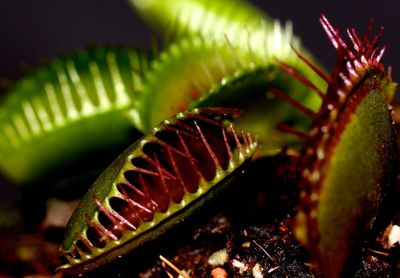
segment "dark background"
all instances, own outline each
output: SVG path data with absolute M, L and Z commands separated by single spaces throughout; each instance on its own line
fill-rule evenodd
M 4 79 L 15 79 L 23 74 L 25 69 L 43 59 L 49 59 L 62 52 L 91 45 L 106 44 L 119 44 L 149 47 L 153 32 L 132 10 L 126 0 L 0 0 L 0 77 Z M 400 1 L 356 1 L 352 0 L 320 1 L 279 1 L 253 0 L 252 2 L 264 10 L 269 14 L 282 20 L 292 19 L 295 33 L 302 38 L 303 43 L 322 63 L 325 67 L 330 68 L 335 60 L 335 53 L 318 22 L 319 15 L 323 13 L 337 26 L 344 32 L 346 27 L 354 26 L 363 34 L 370 19 L 374 18 L 377 26 L 385 26 L 385 31 L 381 40 L 388 43 L 388 49 L 384 59 L 385 65 L 393 65 L 394 79 L 400 79 L 400 34 L 399 13 Z M 0 180 L 0 200 L 8 197 L 12 199 L 17 197 L 13 189 L 2 186 Z
M 0 76 L 13 79 L 21 75 L 26 65 L 33 65 L 41 58 L 51 58 L 63 51 L 98 44 L 114 43 L 129 45 L 148 46 L 153 33 L 130 8 L 127 0 L 0 0 Z M 376 25 L 386 27 L 382 40 L 388 43 L 389 47 L 384 60 L 386 64 L 394 66 L 394 76 L 399 78 L 400 74 L 396 66 L 400 65 L 399 12 L 400 3 L 394 0 L 388 1 L 356 1 L 352 0 L 322 1 L 280 1 L 252 0 L 252 2 L 274 17 L 284 20 L 289 19 L 293 21 L 295 33 L 301 37 L 303 42 L 328 69 L 334 61 L 336 55 L 328 42 L 318 22 L 319 15 L 323 13 L 344 32 L 346 27 L 355 26 L 362 34 L 371 18 L 375 19 Z

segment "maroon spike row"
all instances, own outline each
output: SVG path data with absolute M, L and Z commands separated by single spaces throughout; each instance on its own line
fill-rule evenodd
M 313 127 L 311 135 L 281 123 L 278 127 L 281 131 L 292 134 L 307 141 L 314 139 L 321 128 L 324 134 L 332 120 L 332 111 L 340 108 L 344 103 L 356 85 L 368 70 L 375 68 L 384 72 L 384 67 L 381 61 L 387 46 L 378 47 L 379 40 L 383 31 L 383 27 L 379 30 L 372 40 L 368 40 L 373 26 L 372 22 L 369 23 L 367 31 L 361 39 L 354 28 L 347 29 L 347 34 L 350 40 L 347 44 L 339 34 L 339 30 L 335 29 L 325 16 L 321 14 L 320 21 L 329 39 L 336 50 L 338 55 L 337 62 L 330 76 L 320 69 L 298 51 L 292 47 L 296 55 L 329 85 L 326 93 L 321 92 L 318 87 L 296 70 L 290 66 L 280 61 L 277 62 L 281 69 L 296 79 L 316 93 L 322 98 L 323 102 L 319 111 L 317 114 L 302 104 L 285 93 L 276 88 L 270 89 L 270 92 L 302 112 L 313 121 Z M 388 75 L 390 79 L 391 74 L 389 69 Z

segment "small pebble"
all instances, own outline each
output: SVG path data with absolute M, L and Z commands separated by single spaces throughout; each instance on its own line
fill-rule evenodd
M 232 260 L 232 265 L 237 268 L 239 268 L 239 273 L 242 274 L 246 271 L 247 271 L 248 267 L 249 266 L 247 266 L 243 263 L 235 259 Z
M 218 268 L 214 268 L 211 273 L 212 274 L 212 278 L 226 278 L 228 277 L 227 273 L 223 268 L 217 267 Z
M 244 242 L 242 245 L 242 247 L 247 248 L 251 247 L 250 246 L 250 242 Z
M 264 277 L 262 273 L 263 271 L 263 267 L 258 263 L 256 263 L 254 267 L 252 269 L 252 274 L 254 278 L 262 278 Z
M 228 261 L 228 257 L 227 248 L 226 250 L 225 248 L 215 252 L 210 256 L 208 260 L 208 264 L 211 266 L 220 266 L 224 264 Z
M 388 244 L 390 248 L 397 243 L 400 243 L 400 226 L 394 224 L 390 231 L 388 238 Z

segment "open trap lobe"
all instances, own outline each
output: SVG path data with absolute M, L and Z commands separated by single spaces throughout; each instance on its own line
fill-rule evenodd
M 122 246 L 131 244 L 135 246 L 141 244 L 141 237 L 149 231 L 163 225 L 170 219 L 178 217 L 181 210 L 190 205 L 242 164 L 254 151 L 256 143 L 248 133 L 242 132 L 238 134 L 233 126 L 232 117 L 238 113 L 235 109 L 196 109 L 191 112 L 178 114 L 175 118 L 165 121 L 153 130 L 153 133 L 145 137 L 127 150 L 110 166 L 89 191 L 71 221 L 62 250 L 63 255 L 71 262 L 61 268 L 67 268 L 83 263 L 84 269 L 96 267 L 97 257 L 106 256 L 117 249 L 131 250 Z M 108 186 L 109 192 L 104 195 L 100 184 L 107 182 L 113 185 L 103 185 L 103 191 Z M 102 263 L 111 260 L 116 256 L 111 258 L 101 259 Z M 78 265 L 77 272 L 83 272 Z M 85 215 L 85 220 L 78 216 Z M 79 235 L 74 235 L 74 229 Z M 132 243 L 138 238 L 138 243 Z

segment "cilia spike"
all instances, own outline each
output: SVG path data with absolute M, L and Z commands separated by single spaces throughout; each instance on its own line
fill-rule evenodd
M 169 120 L 164 121 L 149 134 L 131 146 L 106 169 L 84 197 L 82 202 L 71 218 L 61 252 L 69 262 L 58 269 L 70 273 L 80 273 L 91 269 L 112 260 L 164 232 L 178 220 L 186 217 L 190 207 L 197 206 L 209 199 L 210 192 L 218 191 L 227 183 L 224 179 L 240 167 L 245 161 L 251 157 L 257 146 L 257 141 L 248 133 L 243 132 L 239 135 L 235 130 L 231 119 L 238 113 L 233 109 L 213 108 L 215 109 L 196 109 L 180 114 Z
M 324 77 L 315 66 L 309 66 L 329 84 L 319 111 L 312 118 L 312 126 L 308 136 L 301 136 L 306 139 L 303 151 L 304 160 L 300 211 L 297 217 L 296 235 L 303 242 L 318 265 L 318 272 L 325 277 L 339 277 L 348 271 L 350 255 L 354 254 L 373 225 L 383 199 L 392 188 L 396 176 L 397 148 L 396 137 L 388 101 L 393 94 L 396 84 L 391 81 L 391 76 L 386 74 L 381 59 L 386 47 L 379 47 L 378 43 L 383 29 L 370 41 L 368 37 L 372 27 L 370 26 L 365 36 L 361 40 L 354 29 L 347 31 L 350 42 L 345 42 L 338 32 L 325 17 L 321 16 L 320 22 L 337 52 L 337 63 L 329 77 Z M 284 70 L 303 83 L 302 77 L 282 64 Z M 305 57 L 299 56 L 302 60 L 309 64 Z M 300 107 L 300 111 L 307 111 L 305 107 Z M 293 130 L 286 128 L 290 133 L 295 134 Z

